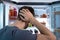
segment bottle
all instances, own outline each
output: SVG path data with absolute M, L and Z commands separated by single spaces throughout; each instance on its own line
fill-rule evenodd
M 30 23 L 29 22 L 28 27 L 32 27 L 32 24 Z

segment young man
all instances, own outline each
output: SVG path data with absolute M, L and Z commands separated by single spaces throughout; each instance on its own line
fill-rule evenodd
M 24 6 L 20 8 L 18 13 L 18 17 L 15 23 L 11 24 L 0 30 L 0 40 L 56 40 L 56 38 L 54 34 L 49 31 L 46 27 L 43 26 L 45 25 L 43 25 L 34 18 L 34 11 L 32 7 L 31 7 Z M 24 30 L 28 25 L 28 23 L 30 23 L 34 25 L 40 30 L 41 34 L 32 34 L 30 31 Z

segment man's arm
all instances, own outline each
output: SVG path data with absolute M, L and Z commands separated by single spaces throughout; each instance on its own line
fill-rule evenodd
M 40 30 L 41 34 L 39 36 L 37 33 L 37 37 L 38 39 L 36 40 L 41 40 L 43 39 L 46 40 L 44 39 L 49 40 L 56 40 L 56 38 L 54 34 L 47 29 L 44 25 L 39 22 L 34 18 L 31 18 L 30 22 L 33 24 Z
M 35 19 L 32 14 L 28 9 L 23 9 L 22 11 L 21 9 L 22 15 L 26 18 L 21 20 L 23 20 L 28 21 L 34 25 L 40 30 L 41 34 L 39 36 L 37 33 L 37 40 L 43 40 L 45 38 L 47 40 L 48 37 L 48 40 L 50 39 L 51 40 L 56 40 L 56 39 L 55 35 L 51 32 L 42 24 Z

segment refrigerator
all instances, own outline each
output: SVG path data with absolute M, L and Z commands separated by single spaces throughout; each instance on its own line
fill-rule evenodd
M 10 3 L 5 2 L 5 26 L 10 25 L 8 24 L 13 24 L 14 23 L 16 19 L 13 18 L 16 17 L 17 17 L 18 13 L 18 9 L 22 7 L 23 6 L 31 6 L 34 10 L 35 14 L 35 18 L 40 18 L 41 15 L 45 13 L 46 14 L 48 15 L 49 11 L 47 14 L 47 10 L 49 10 L 49 6 L 47 5 L 18 5 Z M 49 30 L 51 31 L 51 26 L 50 21 L 52 20 L 48 20 L 51 18 L 49 14 L 49 17 L 47 18 L 49 23 L 49 27 L 50 29 Z M 14 16 L 15 13 L 11 12 L 11 10 L 14 11 L 13 9 L 17 10 L 16 11 L 16 15 Z M 31 29 L 32 30 L 33 30 L 32 26 Z M 29 27 L 28 29 L 30 29 Z M 39 21 L 39 20 L 38 19 L 38 21 Z

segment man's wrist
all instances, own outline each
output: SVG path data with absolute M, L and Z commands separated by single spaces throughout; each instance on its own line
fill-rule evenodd
M 34 22 L 35 22 L 35 18 L 33 16 L 30 20 L 30 23 L 34 25 L 35 25 Z
M 30 23 L 33 19 L 34 21 L 34 17 L 31 17 L 30 19 Z

